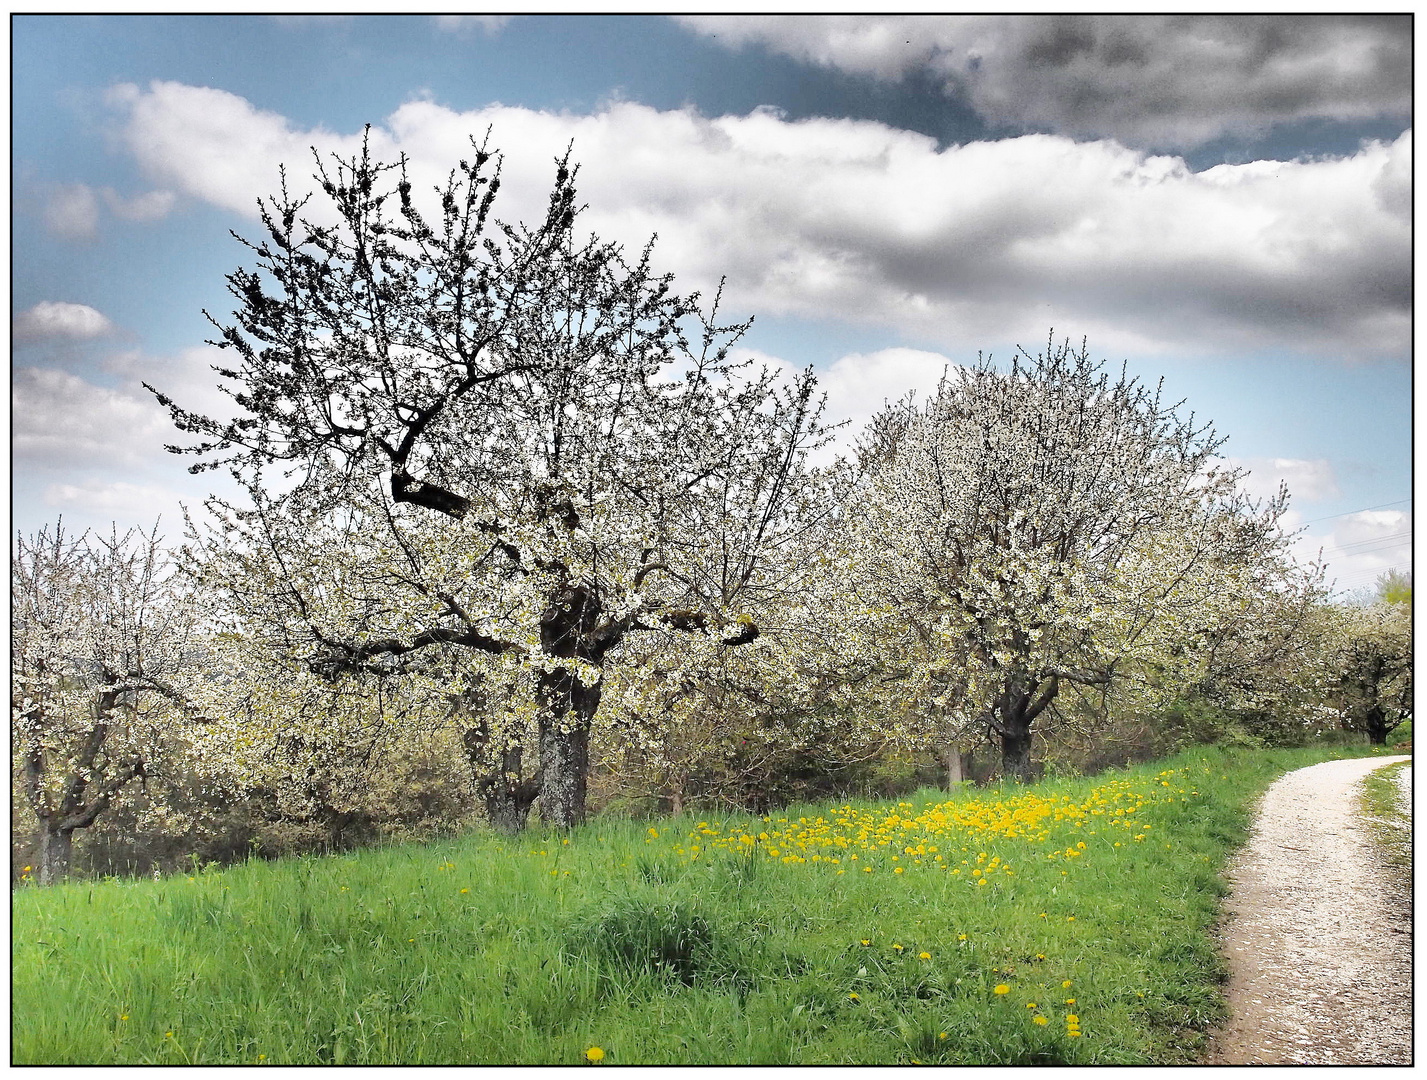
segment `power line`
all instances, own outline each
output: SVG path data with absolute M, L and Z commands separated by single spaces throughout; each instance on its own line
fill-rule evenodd
M 1412 532 L 1402 532 L 1394 534 L 1366 539 L 1348 544 L 1323 549 L 1324 552 L 1336 552 L 1346 555 L 1361 554 L 1367 551 L 1410 545 Z
M 1394 565 L 1385 567 L 1361 567 L 1345 570 L 1340 576 L 1342 580 L 1368 580 L 1373 579 L 1391 570 L 1400 570 L 1399 566 Z
M 1335 577 L 1333 581 L 1335 588 L 1335 595 L 1363 587 L 1375 582 L 1379 578 L 1389 573 L 1403 571 L 1404 567 L 1394 566 L 1374 568 L 1362 568 L 1349 571 L 1340 577 Z
M 1389 507 L 1411 502 L 1411 497 L 1379 505 L 1322 517 L 1299 523 L 1299 526 L 1303 526 L 1350 515 Z

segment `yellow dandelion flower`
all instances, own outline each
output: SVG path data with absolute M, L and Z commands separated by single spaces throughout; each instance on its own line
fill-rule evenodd
M 1067 979 L 1062 982 L 1062 988 L 1069 988 L 1072 984 L 1071 980 Z
M 919 959 L 925 961 L 929 961 L 931 958 L 931 953 L 924 951 L 919 954 Z
M 1038 1015 L 1033 1018 L 1034 1023 L 1039 1026 L 1044 1026 L 1049 1023 L 1048 1018 L 1042 1015 Z
M 604 1059 L 605 1053 L 602 1048 L 595 1046 L 591 1046 L 585 1050 L 584 1055 L 586 1061 L 590 1063 L 598 1063 Z
M 848 995 L 848 999 L 853 1002 L 857 1002 L 860 1001 L 860 996 L 855 992 L 850 992 Z
M 871 939 L 861 939 L 859 943 L 863 946 L 871 946 Z
M 1010 991 L 1010 987 L 1006 984 L 1002 983 L 995 986 L 993 992 L 997 995 L 1007 995 Z

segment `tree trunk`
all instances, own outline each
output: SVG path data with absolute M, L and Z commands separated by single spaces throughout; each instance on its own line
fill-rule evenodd
M 1375 705 L 1366 712 L 1366 728 L 1371 744 L 1385 746 L 1389 732 L 1384 710 L 1379 706 Z
M 1033 678 L 1027 681 L 1022 676 L 1009 679 L 994 708 L 994 728 L 1000 735 L 1002 747 L 1002 777 L 1024 783 L 1034 779 L 1031 759 L 1032 723 L 1051 703 L 1058 693 L 1059 681 L 1054 675 L 1043 682 Z
M 541 709 L 539 731 L 541 784 L 540 789 L 541 819 L 547 826 L 567 830 L 585 821 L 588 765 L 588 743 L 591 723 L 599 703 L 602 687 L 600 682 L 587 688 L 567 669 L 557 668 L 541 676 L 538 691 Z
M 516 836 L 526 828 L 530 806 L 530 802 L 520 799 L 520 793 L 507 784 L 496 781 L 486 792 L 484 803 L 489 824 L 495 831 L 508 836 Z
M 502 756 L 500 774 L 488 779 L 484 797 L 488 821 L 494 830 L 514 837 L 526 828 L 531 805 L 539 792 L 538 785 L 521 776 L 523 752 L 519 746 L 506 751 Z
M 473 774 L 476 788 L 483 800 L 488 822 L 493 829 L 503 834 L 513 836 L 523 831 L 527 824 L 530 807 L 539 793 L 538 783 L 523 776 L 523 748 L 517 745 L 503 751 L 493 766 L 487 756 L 488 728 L 483 721 L 463 732 L 462 738 L 468 762 Z
M 1003 722 L 1005 729 L 1001 734 L 1003 774 L 1007 779 L 1013 779 L 1017 782 L 1029 782 L 1034 778 L 1031 759 L 1031 746 L 1032 738 L 1029 722 L 1007 724 Z
M 39 850 L 37 858 L 38 884 L 45 885 L 57 883 L 68 875 L 71 863 L 73 835 L 74 829 L 57 827 L 41 819 L 40 825 Z
M 947 791 L 955 792 L 965 780 L 965 772 L 963 756 L 958 746 L 953 744 L 946 747 L 943 754 L 947 770 Z

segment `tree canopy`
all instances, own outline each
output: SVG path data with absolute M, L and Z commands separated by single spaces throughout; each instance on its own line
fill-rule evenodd
M 129 785 L 163 764 L 168 748 L 189 714 L 181 679 L 194 664 L 200 614 L 189 584 L 174 574 L 157 530 L 112 531 L 110 537 L 66 535 L 61 522 L 28 538 L 20 535 L 12 562 L 11 681 L 12 750 L 18 760 L 22 794 L 40 825 L 39 880 L 46 884 L 68 872 L 74 831 L 91 826 Z
M 1155 643 L 1213 632 L 1195 623 L 1283 555 L 1284 539 L 1277 528 L 1284 498 L 1257 507 L 1240 491 L 1240 473 L 1216 465 L 1221 439 L 1125 373 L 1113 381 L 1084 349 L 1052 341 L 1042 354 L 1019 353 L 1003 371 L 986 358 L 947 377 L 923 407 L 908 398 L 877 417 L 863 442 L 866 506 L 860 563 L 873 613 L 909 627 L 895 672 L 902 693 L 921 698 L 939 712 L 949 740 L 981 728 L 1000 741 L 1007 775 L 1028 776 L 1032 727 L 1068 685 L 1104 692 L 1151 661 Z
M 199 415 L 155 391 L 194 444 L 170 449 L 203 457 L 194 469 L 228 468 L 248 492 L 245 505 L 212 503 L 222 525 L 194 545 L 197 572 L 228 595 L 244 633 L 325 678 L 440 677 L 455 698 L 504 672 L 503 697 L 526 700 L 535 723 L 539 762 L 528 776 L 525 736 L 513 729 L 482 733 L 493 818 L 517 827 L 537 792 L 547 821 L 568 826 L 583 818 L 589 726 L 599 704 L 604 666 L 631 632 L 687 633 L 738 646 L 758 637 L 755 604 L 783 587 L 789 540 L 823 511 L 805 485 L 807 453 L 825 439 L 810 371 L 782 384 L 729 355 L 748 324 L 718 325 L 716 297 L 707 307 L 652 270 L 650 246 L 636 258 L 579 230 L 574 168 L 560 159 L 544 219 L 532 226 L 496 220 L 500 157 L 473 140 L 471 154 L 428 201 L 412 190 L 404 166 L 358 156 L 318 163 L 321 213 L 286 191 L 259 203 L 266 237 L 246 244 L 257 263 L 228 277 L 238 310 L 216 340 L 237 362 L 216 368 L 236 408 L 233 420 Z

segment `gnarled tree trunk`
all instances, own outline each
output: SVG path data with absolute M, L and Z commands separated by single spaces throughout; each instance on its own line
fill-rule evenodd
M 1001 733 L 1003 774 L 1006 778 L 1021 782 L 1030 782 L 1034 777 L 1031 756 L 1032 737 L 1029 723 L 1013 718 Z
M 487 757 L 488 726 L 483 722 L 463 731 L 462 739 L 468 762 L 474 775 L 476 788 L 483 801 L 489 823 L 495 831 L 514 837 L 525 829 L 531 805 L 539 793 L 539 779 L 523 777 L 523 749 L 517 745 L 502 751 L 493 768 Z
M 589 760 L 588 747 L 591 724 L 600 700 L 602 683 L 585 686 L 567 669 L 558 668 L 541 676 L 538 692 L 541 710 L 539 731 L 541 820 L 546 824 L 562 830 L 584 823 Z
M 1053 701 L 1059 690 L 1059 678 L 1053 675 L 1043 681 L 1009 677 L 991 712 L 991 726 L 1000 738 L 1002 750 L 1002 771 L 1005 778 L 1028 783 L 1035 778 L 1031 758 L 1032 728 L 1034 721 Z
M 96 724 L 87 734 L 73 760 L 68 763 L 68 770 L 56 798 L 45 790 L 46 758 L 41 750 L 32 747 L 24 754 L 24 785 L 27 798 L 39 824 L 38 883 L 44 885 L 62 880 L 70 872 L 74 831 L 90 826 L 109 806 L 116 795 L 133 779 L 144 775 L 143 761 L 136 757 L 100 763 L 100 759 L 110 728 L 106 722 Z M 104 694 L 98 701 L 102 716 L 114 710 L 117 694 Z
M 1365 727 L 1372 745 L 1386 745 L 1390 729 L 1388 725 L 1385 711 L 1381 705 L 1375 704 L 1367 710 L 1365 717 Z

